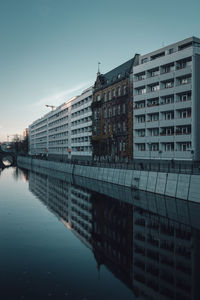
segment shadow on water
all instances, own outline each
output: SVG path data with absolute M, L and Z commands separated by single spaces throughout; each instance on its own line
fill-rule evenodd
M 56 214 L 66 227 L 74 233 L 92 252 L 96 260 L 100 273 L 103 265 L 129 288 L 135 296 L 144 299 L 177 299 L 181 300 L 200 299 L 199 279 L 200 275 L 200 222 L 199 218 L 200 212 L 200 206 L 195 203 L 140 191 L 135 191 L 115 185 L 96 181 L 92 181 L 82 177 L 72 178 L 69 174 L 42 169 L 34 168 L 29 172 L 22 170 L 29 183 L 29 189 L 52 213 Z

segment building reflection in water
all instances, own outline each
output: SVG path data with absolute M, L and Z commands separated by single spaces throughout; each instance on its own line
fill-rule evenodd
M 199 205 L 176 199 L 166 198 L 162 196 L 140 192 L 136 192 L 107 184 L 93 183 L 85 179 L 62 178 L 64 174 L 60 173 L 49 176 L 46 169 L 42 174 L 37 171 L 29 171 L 29 189 L 35 195 L 82 241 L 94 254 L 100 272 L 101 265 L 105 265 L 110 271 L 130 288 L 137 297 L 145 299 L 175 299 L 179 300 L 200 299 L 200 290 L 198 285 L 200 260 L 199 252 L 200 248 L 200 225 L 199 216 L 200 209 Z

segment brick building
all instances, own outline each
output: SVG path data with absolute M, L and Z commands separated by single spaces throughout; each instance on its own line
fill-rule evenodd
M 92 135 L 93 157 L 95 160 L 106 161 L 127 161 L 128 159 L 132 159 L 133 155 L 133 127 L 133 95 L 132 80 L 133 66 L 137 64 L 138 56 L 136 53 L 135 57 L 126 62 L 105 74 L 101 74 L 98 71 L 96 81 L 94 85 L 92 108 Z

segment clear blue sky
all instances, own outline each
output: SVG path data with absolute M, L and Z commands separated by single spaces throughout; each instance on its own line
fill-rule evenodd
M 135 52 L 144 54 L 166 45 L 193 35 L 200 37 L 200 1 L 193 0 L 189 1 L 177 1 L 145 0 L 141 1 L 129 0 L 103 0 L 99 1 L 89 0 L 0 0 L 0 141 L 5 138 L 7 134 L 21 133 L 25 127 L 48 111 L 44 104 L 60 104 L 71 97 L 81 92 L 95 81 L 98 62 L 101 61 L 101 73 L 106 72 L 134 56 Z

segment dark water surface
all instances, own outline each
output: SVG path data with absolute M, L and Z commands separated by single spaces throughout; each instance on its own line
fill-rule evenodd
M 72 299 L 76 300 L 131 299 L 177 299 L 181 300 L 200 299 L 200 274 L 199 270 L 200 262 L 200 208 L 198 204 L 151 194 L 144 193 L 80 178 L 71 178 L 65 174 L 39 169 L 30 171 L 23 169 L 9 168 L 3 170 L 0 174 L 0 298 L 4 300 L 27 299 Z

